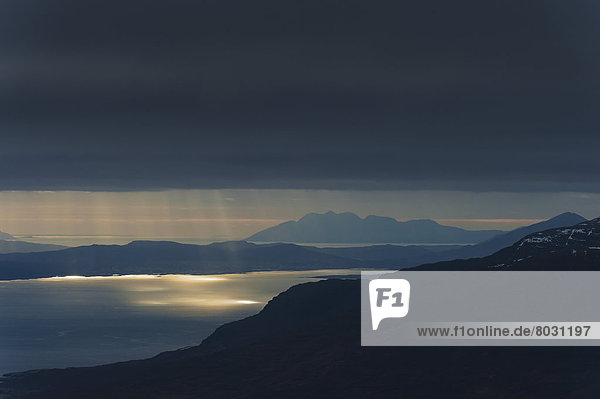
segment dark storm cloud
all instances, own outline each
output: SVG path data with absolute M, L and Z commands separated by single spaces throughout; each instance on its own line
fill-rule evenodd
M 287 1 L 8 1 L 0 3 L 0 189 L 138 189 L 239 187 L 338 188 L 451 188 L 485 190 L 600 190 L 599 121 L 600 89 L 600 10 L 594 1 Z

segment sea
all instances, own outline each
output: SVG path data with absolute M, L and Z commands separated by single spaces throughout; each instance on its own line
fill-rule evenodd
M 275 296 L 296 284 L 339 276 L 357 275 L 359 271 L 351 270 L 319 270 L 296 272 L 284 272 L 280 271 L 214 275 L 135 275 L 100 277 L 73 276 L 11 281 L 0 281 L 0 374 L 43 368 L 60 368 L 76 366 L 90 366 L 120 361 L 148 358 L 162 352 L 197 345 L 220 325 L 256 314 Z

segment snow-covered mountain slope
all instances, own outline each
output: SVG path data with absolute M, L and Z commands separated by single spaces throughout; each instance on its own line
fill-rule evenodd
M 499 269 L 522 270 L 600 270 L 600 217 L 568 227 L 552 229 L 531 234 L 512 245 L 486 257 L 435 263 L 421 266 L 417 269 L 426 270 L 482 270 Z

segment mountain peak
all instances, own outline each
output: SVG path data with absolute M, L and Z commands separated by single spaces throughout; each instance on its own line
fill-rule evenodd
M 331 210 L 324 213 L 318 213 L 312 212 L 305 215 L 298 220 L 298 223 L 315 220 L 323 219 L 336 220 L 334 219 L 343 220 L 343 219 L 362 220 L 359 216 L 351 212 L 345 212 L 337 213 Z
M 399 223 L 396 219 L 389 217 L 373 215 L 368 215 L 363 220 L 365 221 L 378 222 Z
M 501 232 L 496 230 L 472 231 L 449 226 L 444 226 L 430 220 L 416 220 L 405 222 L 400 222 L 393 218 L 373 215 L 362 218 L 351 212 L 336 213 L 331 211 L 322 214 L 314 213 L 307 214 L 297 221 L 289 221 L 261 231 L 248 238 L 249 241 L 264 242 L 328 243 L 473 243 L 483 241 Z
M 548 218 L 548 222 L 553 222 L 566 221 L 570 222 L 571 225 L 579 223 L 585 221 L 586 219 L 580 215 L 576 213 L 570 212 L 565 212 L 560 214 L 549 219 Z
M 360 217 L 354 213 L 350 212 L 341 212 L 337 213 L 331 210 L 322 215 L 328 216 L 339 217 L 349 217 L 356 218 L 360 219 Z M 320 216 L 322 214 L 315 213 L 315 215 L 319 215 Z

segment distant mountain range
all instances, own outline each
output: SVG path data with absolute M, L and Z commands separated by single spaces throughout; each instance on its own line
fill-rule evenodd
M 27 252 L 42 252 L 59 250 L 69 248 L 61 245 L 47 244 L 41 244 L 15 240 L 8 240 L 0 239 L 0 254 L 12 253 Z
M 0 231 L 0 240 L 9 240 L 16 239 L 13 236 L 7 233 Z
M 182 273 L 197 274 L 234 273 L 265 270 L 299 270 L 345 268 L 405 268 L 433 262 L 469 257 L 474 252 L 489 255 L 498 250 L 497 246 L 520 239 L 530 231 L 536 231 L 552 226 L 562 226 L 570 221 L 584 219 L 574 214 L 563 214 L 547 221 L 498 236 L 491 240 L 474 246 L 414 246 L 380 245 L 344 248 L 321 248 L 280 243 L 266 244 L 255 244 L 242 241 L 203 245 L 181 244 L 173 242 L 147 241 L 135 241 L 125 245 L 93 245 L 46 252 L 0 254 L 0 280 L 19 279 L 74 275 L 151 274 L 167 274 Z
M 323 214 L 309 213 L 297 221 L 288 221 L 261 231 L 251 236 L 246 240 L 256 242 L 283 242 L 306 243 L 463 243 L 477 243 L 488 239 L 503 232 L 499 230 L 486 230 L 474 231 L 448 226 L 441 225 L 431 220 L 415 220 L 400 222 L 392 218 L 372 215 L 362 218 L 350 212 L 340 213 L 330 211 Z
M 244 242 L 231 242 L 202 245 L 183 244 L 164 241 L 135 241 L 125 245 L 100 245 L 84 246 L 49 252 L 0 254 L 0 280 L 74 275 L 99 276 L 117 274 L 194 274 L 237 273 L 262 270 L 308 270 L 313 269 L 358 267 L 364 263 L 291 244 L 270 244 L 260 245 Z
M 68 248 L 68 247 L 60 245 L 48 244 L 41 244 L 22 241 L 18 239 L 10 234 L 6 233 L 0 231 L 0 254 L 12 253 L 27 252 L 41 252 L 58 250 Z
M 395 245 L 375 245 L 362 247 L 330 248 L 311 248 L 313 250 L 361 262 L 363 266 L 389 268 L 404 268 L 432 262 L 459 259 L 465 259 L 490 255 L 499 250 L 511 245 L 528 234 L 553 228 L 570 226 L 587 220 L 581 216 L 573 213 L 564 213 L 545 221 L 516 229 L 496 236 L 479 244 L 463 246 L 458 245 L 452 246 L 418 245 L 401 246 Z

